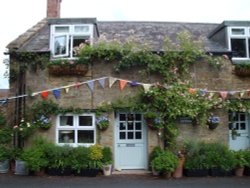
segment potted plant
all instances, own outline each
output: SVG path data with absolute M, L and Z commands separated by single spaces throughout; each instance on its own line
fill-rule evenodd
M 105 147 L 102 149 L 103 159 L 102 157 L 103 169 L 103 173 L 106 177 L 107 176 L 111 175 L 112 171 L 112 160 L 113 162 L 112 157 L 113 159 L 112 154 L 112 152 L 110 147 Z
M 160 114 L 156 112 L 152 111 L 148 111 L 144 113 L 144 118 L 147 124 L 150 128 L 154 130 L 163 128 L 163 124 L 162 124 L 163 122 L 160 117 Z
M 178 159 L 176 155 L 170 151 L 165 150 L 157 157 L 152 160 L 151 164 L 155 169 L 156 171 L 161 172 L 164 176 L 168 178 L 171 177 L 171 173 L 177 168 L 178 164 Z
M 209 129 L 213 130 L 214 129 L 219 125 L 220 119 L 218 116 L 213 116 L 213 115 L 209 117 L 207 122 Z
M 157 171 L 156 170 L 152 164 L 152 160 L 153 160 L 160 155 L 163 151 L 159 146 L 155 146 L 157 147 L 154 147 L 150 155 L 150 165 L 152 169 L 152 173 L 155 177 L 156 176 L 160 175 L 160 173 L 161 172 Z
M 246 159 L 245 158 L 246 154 L 245 151 L 240 150 L 238 151 L 234 151 L 235 165 L 235 175 L 239 177 L 243 176 L 245 167 L 249 164 L 248 163 Z
M 238 131 L 236 129 L 232 129 L 231 132 L 231 134 L 232 140 L 236 140 L 239 135 L 240 137 L 240 133 L 238 133 Z
M 179 162 L 178 160 L 178 166 L 173 173 L 173 177 L 176 178 L 181 178 L 183 176 L 183 172 L 185 160 L 185 156 L 183 152 L 182 151 L 178 151 L 178 154 L 177 154 Z
M 4 145 L 0 145 L 0 173 L 7 173 L 9 170 L 9 163 L 11 158 L 12 152 L 12 151 L 9 147 Z
M 250 150 L 248 149 L 249 150 L 245 150 L 245 159 L 247 163 L 244 170 L 244 175 L 249 176 L 250 176 Z
M 104 115 L 97 117 L 96 120 L 96 124 L 99 130 L 106 130 L 109 126 L 110 123 L 108 117 Z
M 89 148 L 81 146 L 77 146 L 79 147 L 74 148 L 70 157 L 71 164 L 72 168 L 73 169 L 75 174 L 79 176 L 85 176 L 85 172 L 88 166 L 90 158 L 88 157 L 89 153 Z

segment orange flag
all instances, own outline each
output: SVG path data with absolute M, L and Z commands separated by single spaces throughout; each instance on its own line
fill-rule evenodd
M 196 90 L 192 88 L 189 88 L 189 93 L 192 94 L 196 94 Z
M 125 80 L 119 80 L 120 86 L 120 90 L 122 91 L 126 85 L 127 83 L 127 81 Z

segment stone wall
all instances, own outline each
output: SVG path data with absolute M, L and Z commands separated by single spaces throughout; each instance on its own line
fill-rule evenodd
M 26 91 L 36 92 L 72 84 L 79 82 L 83 82 L 94 79 L 110 76 L 133 81 L 148 83 L 154 83 L 160 80 L 162 78 L 155 76 L 146 77 L 139 74 L 139 69 L 135 68 L 131 70 L 123 71 L 119 73 L 114 72 L 113 63 L 101 62 L 96 62 L 89 66 L 89 72 L 84 76 L 56 76 L 49 75 L 48 70 L 39 70 L 36 72 L 27 72 L 26 77 Z M 76 107 L 84 109 L 94 109 L 102 103 L 116 100 L 125 96 L 132 95 L 142 88 L 139 86 L 134 88 L 128 86 L 122 91 L 120 91 L 118 81 L 109 89 L 108 80 L 106 80 L 106 84 L 104 89 L 100 86 L 98 82 L 95 82 L 94 92 L 91 92 L 86 83 L 78 88 L 71 86 L 69 93 L 61 92 L 61 98 L 57 101 L 60 106 L 65 107 Z M 249 78 L 239 78 L 233 74 L 233 66 L 230 61 L 225 59 L 223 66 L 220 70 L 217 70 L 205 62 L 195 63 L 190 70 L 192 83 L 195 88 L 201 88 L 211 90 L 216 90 L 220 91 L 225 90 L 249 89 Z M 181 124 L 179 125 L 180 133 L 178 140 L 179 141 L 195 138 L 210 141 L 214 141 L 216 140 L 224 143 L 228 143 L 228 127 L 227 112 L 222 110 L 217 112 L 222 120 L 221 125 L 216 129 L 212 131 L 205 126 L 196 126 Z M 114 134 L 112 125 L 107 130 L 99 133 L 98 139 L 100 144 L 113 147 Z M 150 153 L 155 145 L 159 145 L 160 136 L 156 131 L 148 130 L 148 152 Z M 55 140 L 55 125 L 56 121 L 54 118 L 53 122 L 54 126 L 47 132 L 41 132 L 42 135 L 54 142 Z M 40 96 L 26 99 L 26 104 L 31 105 L 38 100 L 42 100 Z M 109 114 L 111 120 L 114 120 L 114 113 Z M 56 101 L 52 93 L 49 98 Z M 12 95 L 16 95 L 13 92 Z

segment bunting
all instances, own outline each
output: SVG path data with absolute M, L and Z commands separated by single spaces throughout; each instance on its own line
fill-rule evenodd
M 126 85 L 127 83 L 127 81 L 125 80 L 119 80 L 120 90 L 122 91 Z
M 109 83 L 108 85 L 110 89 L 116 81 L 120 81 L 119 82 L 120 91 L 122 91 L 128 83 L 129 83 L 131 87 L 138 86 L 142 86 L 145 92 L 148 92 L 152 86 L 161 87 L 166 88 L 164 89 L 169 89 L 173 86 L 164 85 L 160 85 L 159 83 L 152 84 L 148 83 L 142 83 L 128 80 L 110 77 L 104 77 L 96 79 L 90 80 L 83 82 L 78 82 L 73 84 L 55 88 L 49 89 L 43 91 L 39 91 L 31 93 L 32 98 L 33 97 L 39 95 L 44 99 L 48 98 L 50 92 L 52 92 L 55 98 L 59 100 L 61 93 L 62 89 L 64 89 L 66 94 L 67 93 L 68 93 L 70 88 L 73 87 L 79 89 L 81 85 L 87 84 L 91 92 L 94 92 L 94 85 L 95 81 L 97 81 L 104 90 L 105 86 L 106 79 L 109 79 Z M 225 99 L 229 96 L 233 96 L 238 95 L 242 99 L 245 95 L 250 96 L 250 89 L 245 90 L 217 91 L 195 88 L 190 88 L 189 87 L 188 92 L 192 94 L 198 94 L 201 96 L 207 96 L 209 100 L 210 99 L 217 95 L 223 99 Z M 24 97 L 28 97 L 27 93 L 22 95 L 14 96 L 6 98 L 0 99 L 0 103 L 1 105 L 5 104 L 9 101 L 8 100 L 20 98 Z
M 116 78 L 110 77 L 109 80 L 109 87 L 110 89 L 117 80 Z
M 92 93 L 94 89 L 94 81 L 92 80 L 88 81 L 87 80 L 87 84 L 91 91 Z
M 98 80 L 99 83 L 103 89 L 105 88 L 105 84 L 106 78 L 102 78 Z

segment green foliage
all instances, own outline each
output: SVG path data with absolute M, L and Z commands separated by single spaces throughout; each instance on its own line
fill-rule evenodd
M 248 152 L 241 150 L 237 151 L 235 151 L 233 152 L 235 160 L 235 167 L 239 167 L 241 168 L 247 166 L 248 166 L 247 156 Z
M 82 169 L 86 169 L 88 168 L 89 160 L 90 160 L 88 154 L 89 156 L 89 148 L 85 147 L 83 147 L 79 146 L 79 147 L 74 148 L 72 153 L 71 156 L 67 156 L 70 158 L 71 164 L 72 169 L 76 171 L 79 174 Z
M 10 160 L 12 156 L 12 149 L 8 146 L 4 145 L 0 145 L 0 162 L 6 160 Z
M 235 165 L 235 161 L 234 157 L 233 152 L 228 149 L 228 147 L 223 144 L 219 143 L 207 143 L 203 142 L 189 141 L 191 142 L 187 142 L 185 147 L 187 152 L 185 166 L 186 169 L 210 169 L 214 168 L 221 169 L 227 171 L 233 169 Z
M 6 122 L 6 120 L 3 114 L 1 112 L 0 115 L 0 127 L 5 126 Z
M 12 136 L 13 132 L 11 128 L 6 128 L 8 127 L 1 129 L 0 130 L 0 144 L 9 144 L 11 142 L 12 138 Z
M 247 162 L 246 167 L 250 167 L 250 149 L 246 150 L 245 149 L 244 155 L 246 162 Z
M 151 166 L 153 166 L 156 171 L 164 173 L 170 173 L 172 172 L 177 168 L 178 164 L 178 157 L 176 155 L 169 151 L 164 151 L 160 153 L 159 156 L 155 157 L 151 162 Z
M 94 145 L 89 147 L 89 151 L 90 151 L 88 156 L 90 160 L 89 159 L 88 168 L 93 169 L 101 169 L 103 164 L 102 163 L 103 155 L 102 151 L 102 147 L 100 145 L 96 144 Z
M 250 65 L 249 62 L 243 62 L 235 64 L 235 68 L 241 68 L 246 69 L 250 69 Z
M 103 147 L 102 152 L 103 156 L 102 161 L 103 165 L 112 164 L 113 158 L 112 152 L 110 147 Z

